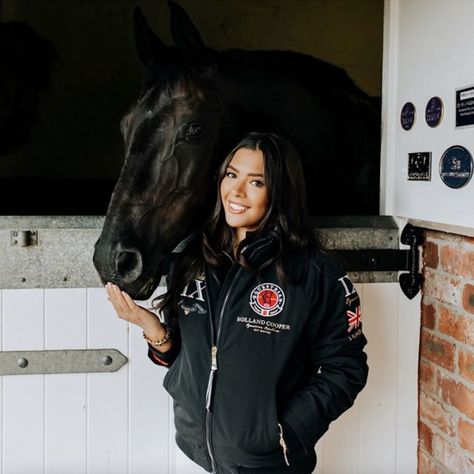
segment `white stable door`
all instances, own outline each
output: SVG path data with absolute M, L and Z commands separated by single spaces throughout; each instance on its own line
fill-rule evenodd
M 171 401 L 161 385 L 166 369 L 151 364 L 146 355 L 147 349 L 139 330 L 116 317 L 106 298 L 104 289 L 54 289 L 0 290 L 1 350 L 31 350 L 116 348 L 129 358 L 129 362 L 115 373 L 0 376 L 0 474 L 71 474 L 79 473 L 102 474 L 191 474 L 204 472 L 185 457 L 175 445 Z M 354 407 L 333 424 L 317 446 L 318 459 L 317 474 L 416 474 L 417 424 L 417 373 L 419 318 L 419 298 L 409 302 L 401 293 L 397 283 L 357 284 L 362 300 L 364 330 L 369 341 L 367 349 L 370 369 L 368 384 L 357 400 Z

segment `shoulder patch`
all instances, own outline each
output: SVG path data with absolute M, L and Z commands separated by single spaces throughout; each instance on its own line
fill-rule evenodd
M 343 287 L 345 294 L 344 293 L 345 300 L 347 321 L 348 327 L 347 332 L 352 334 L 352 331 L 356 330 L 356 333 L 351 335 L 351 338 L 355 337 L 361 333 L 361 329 L 360 328 L 362 316 L 359 295 L 355 289 L 353 284 L 346 274 L 338 280 Z

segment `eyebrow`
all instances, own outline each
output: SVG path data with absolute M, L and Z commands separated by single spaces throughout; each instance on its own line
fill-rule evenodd
M 264 176 L 263 174 L 257 173 L 248 173 L 247 176 L 255 177 L 259 177 L 263 178 Z M 228 168 L 231 169 L 236 172 L 239 173 L 239 170 L 232 166 L 229 163 Z

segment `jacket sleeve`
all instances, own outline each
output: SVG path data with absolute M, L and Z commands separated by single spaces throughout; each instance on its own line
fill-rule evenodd
M 160 365 L 166 367 L 170 367 L 177 357 L 180 351 L 181 346 L 181 342 L 179 330 L 173 329 L 171 337 L 173 342 L 172 347 L 168 352 L 162 352 L 148 343 L 148 356 L 151 361 L 157 365 Z
M 148 357 L 154 364 L 163 366 L 169 368 L 173 363 L 179 354 L 181 347 L 181 340 L 179 326 L 175 318 L 172 317 L 171 312 L 168 308 L 164 308 L 162 321 L 169 327 L 171 332 L 172 346 L 170 350 L 166 352 L 162 352 L 150 344 L 148 344 Z M 166 281 L 168 285 L 169 279 L 169 274 Z
M 284 409 L 282 418 L 295 432 L 308 453 L 314 449 L 316 442 L 327 430 L 331 422 L 337 418 L 352 405 L 357 395 L 366 384 L 368 372 L 367 357 L 363 350 L 367 342 L 362 330 L 359 297 L 348 277 L 330 270 L 331 276 L 321 276 L 318 292 L 319 296 L 313 307 L 308 324 L 309 354 L 313 373 L 308 383 L 295 393 L 290 399 Z

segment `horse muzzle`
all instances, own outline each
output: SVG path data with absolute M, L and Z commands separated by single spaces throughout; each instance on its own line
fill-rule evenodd
M 93 260 L 94 265 L 100 276 L 102 283 L 112 282 L 117 285 L 121 289 L 126 292 L 134 299 L 147 299 L 153 292 L 159 283 L 164 267 L 163 262 L 155 262 L 151 265 L 144 265 L 144 261 L 150 260 L 138 248 L 131 246 L 123 246 L 120 242 L 114 246 L 101 244 L 100 239 L 96 244 Z M 152 267 L 153 272 L 149 271 Z

